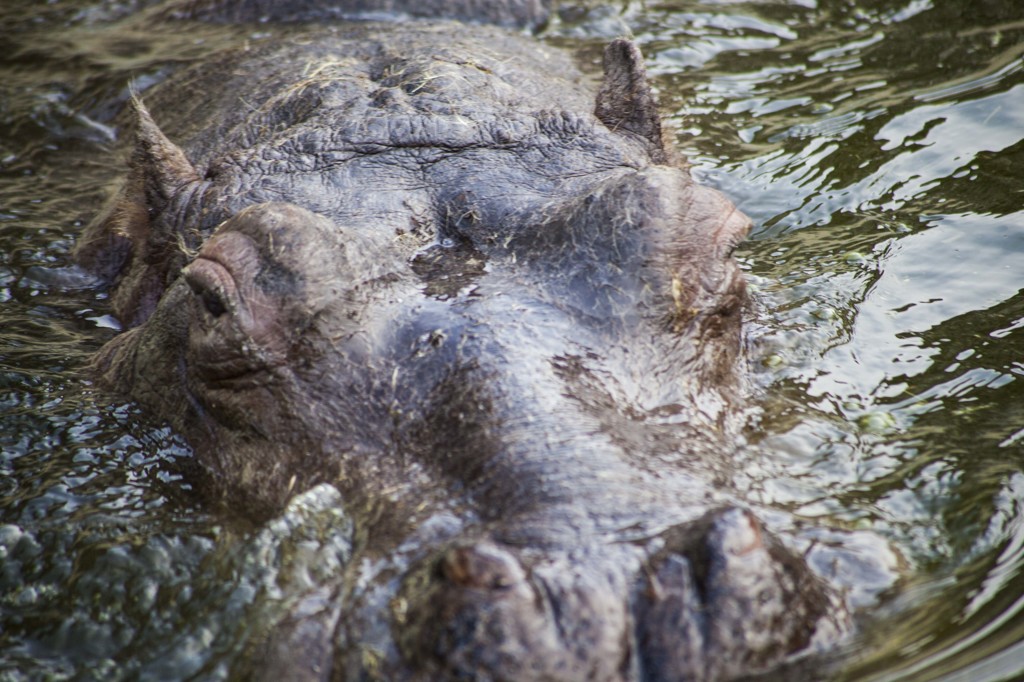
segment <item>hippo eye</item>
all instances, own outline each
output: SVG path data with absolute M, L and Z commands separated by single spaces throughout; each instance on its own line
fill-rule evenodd
M 188 278 L 187 281 L 192 292 L 210 315 L 215 319 L 220 317 L 228 311 L 228 307 L 221 293 L 215 289 L 203 285 L 203 283 L 193 278 Z
M 745 240 L 745 233 L 735 233 L 730 235 L 724 245 L 724 251 L 726 259 L 732 258 L 739 247 Z
M 201 301 L 206 309 L 214 318 L 218 318 L 227 311 L 227 307 L 221 297 L 215 292 L 207 290 L 200 294 Z

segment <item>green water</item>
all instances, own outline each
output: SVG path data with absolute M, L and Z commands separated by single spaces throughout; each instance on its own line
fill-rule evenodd
M 859 632 L 841 653 L 835 679 L 1010 680 L 1024 676 L 1024 174 L 1024 6 L 1012 0 L 870 2 L 866 1 L 567 3 L 542 39 L 577 52 L 583 68 L 596 75 L 604 42 L 628 33 L 643 47 L 673 135 L 701 180 L 725 191 L 757 224 L 740 255 L 755 290 L 752 353 L 759 408 L 738 483 L 759 502 L 805 520 L 888 541 L 901 580 L 882 595 L 865 588 Z M 146 30 L 128 18 L 150 2 L 6 0 L 0 8 L 0 333 L 0 679 L 224 679 L 264 625 L 289 608 L 294 595 L 347 560 L 350 532 L 331 489 L 318 489 L 266 527 L 246 528 L 202 509 L 188 493 L 188 451 L 172 434 L 142 421 L 134 409 L 96 396 L 77 371 L 112 334 L 104 296 L 51 270 L 65 264 L 75 236 L 120 175 L 114 117 L 132 82 L 142 91 L 181 64 L 239 40 L 268 40 L 270 27 Z

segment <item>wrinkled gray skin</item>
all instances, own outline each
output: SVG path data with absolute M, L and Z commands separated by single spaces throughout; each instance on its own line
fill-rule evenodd
M 481 26 L 409 22 L 340 24 L 222 56 L 181 73 L 134 104 L 135 139 L 125 186 L 80 239 L 77 260 L 110 282 L 115 313 L 130 329 L 108 343 L 94 362 L 103 384 L 165 418 L 188 439 L 223 502 L 258 519 L 276 512 L 291 495 L 323 481 L 338 486 L 357 529 L 356 558 L 336 583 L 314 591 L 254 656 L 252 671 L 267 678 L 551 680 L 718 680 L 772 667 L 788 656 L 828 642 L 844 625 L 833 597 L 802 561 L 769 534 L 729 489 L 729 462 L 741 423 L 739 376 L 744 282 L 731 256 L 749 222 L 721 194 L 696 184 L 665 143 L 639 53 L 627 40 L 608 46 L 600 91 L 593 92 L 566 57 L 524 37 Z

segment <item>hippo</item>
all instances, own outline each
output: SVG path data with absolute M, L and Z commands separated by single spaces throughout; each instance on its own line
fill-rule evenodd
M 127 179 L 79 239 L 74 257 L 109 288 L 111 309 L 124 328 L 98 352 L 91 367 L 101 386 L 170 424 L 191 446 L 211 505 L 254 520 L 271 518 L 295 495 L 322 485 L 336 488 L 354 528 L 354 557 L 336 581 L 305 594 L 301 608 L 267 633 L 244 674 L 292 679 L 723 680 L 758 673 L 833 644 L 850 626 L 841 598 L 782 537 L 772 534 L 729 482 L 744 423 L 744 278 L 733 256 L 750 223 L 721 193 L 696 183 L 665 136 L 641 54 L 626 38 L 609 43 L 597 87 L 563 53 L 491 23 L 536 24 L 533 9 L 501 22 L 488 15 L 472 26 L 447 20 L 335 21 L 297 26 L 272 39 L 212 55 L 131 99 Z M 204 21 L 217 16 L 218 3 L 188 4 Z M 299 3 L 304 20 L 323 3 Z M 472 19 L 470 2 L 454 18 Z

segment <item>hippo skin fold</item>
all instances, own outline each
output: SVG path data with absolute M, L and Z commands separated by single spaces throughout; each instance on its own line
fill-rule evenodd
M 697 184 L 665 138 L 638 48 L 624 38 L 607 45 L 600 84 L 581 75 L 568 57 L 525 34 L 488 24 L 534 29 L 547 19 L 545 3 L 396 2 L 180 2 L 162 8 L 161 21 L 308 21 L 273 39 L 212 55 L 132 99 L 127 179 L 76 244 L 76 261 L 107 283 L 114 313 L 126 329 L 100 350 L 92 366 L 103 387 L 167 421 L 187 440 L 203 470 L 211 503 L 258 521 L 279 513 L 291 497 L 320 484 L 336 486 L 355 528 L 355 556 L 334 583 L 310 591 L 297 611 L 270 629 L 236 674 L 266 679 L 721 680 L 762 672 L 829 646 L 849 628 L 842 598 L 743 504 L 729 474 L 744 424 L 743 345 L 744 280 L 732 255 L 749 222 L 721 193 Z M 392 22 L 352 21 L 349 15 L 370 9 L 408 15 Z M 479 22 L 415 19 L 422 14 Z

